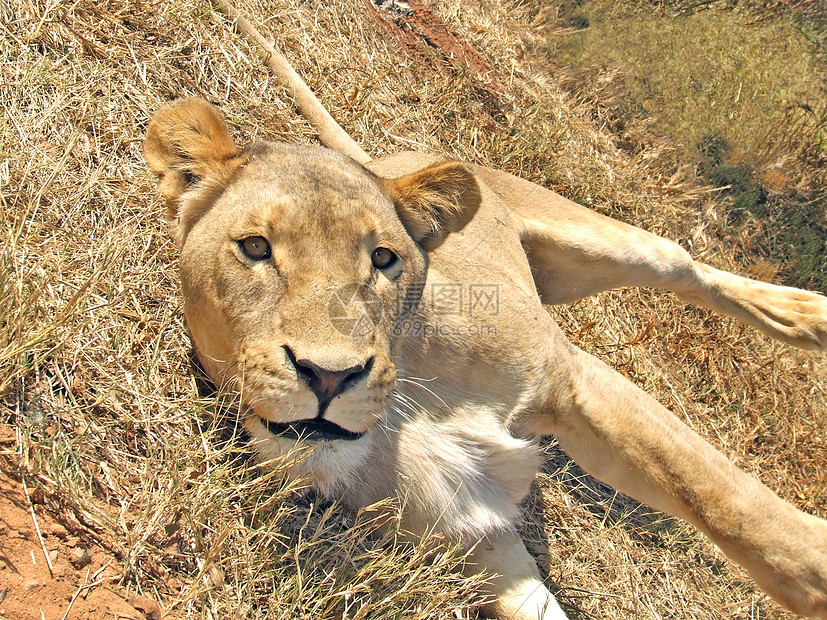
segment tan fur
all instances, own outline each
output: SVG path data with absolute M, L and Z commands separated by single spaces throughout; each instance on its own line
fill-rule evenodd
M 435 246 L 447 233 L 459 230 L 473 217 L 480 202 L 479 189 L 470 171 L 451 162 L 432 164 L 426 169 L 411 173 L 403 178 L 384 182 L 388 196 L 396 206 L 400 219 L 405 223 L 409 233 L 416 241 L 429 247 Z
M 221 117 L 212 112 L 213 108 L 207 101 L 192 98 L 186 106 L 174 106 L 161 113 L 168 122 L 151 124 L 148 128 L 145 144 L 145 158 L 149 167 L 159 178 L 159 191 L 166 203 L 168 216 L 174 233 L 189 230 L 204 210 L 210 207 L 215 193 L 225 186 L 230 175 L 241 163 L 237 150 Z M 188 183 L 191 179 L 199 179 L 198 203 L 192 193 L 186 211 L 179 209 L 178 198 L 186 192 Z M 179 244 L 184 240 L 176 239 Z
M 199 100 L 186 100 L 158 113 L 148 127 L 146 157 L 173 212 L 174 234 L 181 244 L 181 272 L 187 322 L 200 360 L 215 382 L 239 390 L 248 412 L 244 424 L 261 458 L 285 459 L 285 471 L 312 478 L 322 491 L 356 508 L 393 496 L 403 504 L 403 526 L 416 535 L 432 528 L 472 548 L 467 568 L 501 574 L 488 586 L 496 600 L 484 611 L 497 618 L 563 618 L 514 529 L 518 507 L 539 465 L 536 438 L 551 433 L 586 470 L 641 500 L 692 522 L 749 571 L 766 591 L 798 613 L 827 618 L 827 522 L 800 512 L 743 472 L 636 386 L 565 340 L 540 301 L 557 304 L 620 285 L 657 286 L 674 290 L 685 299 L 736 316 L 778 338 L 806 348 L 826 348 L 827 300 L 814 294 L 752 281 L 699 264 L 672 242 L 596 214 L 549 191 L 503 173 L 409 152 L 362 165 L 325 149 L 264 142 L 237 151 L 217 111 Z M 263 238 L 272 254 L 254 261 L 241 249 L 248 238 Z M 399 260 L 381 269 L 371 261 L 376 248 L 392 249 Z M 344 433 L 298 440 L 289 433 L 314 431 Z M 327 397 L 338 383 L 348 388 Z M 362 322 L 348 319 L 353 308 Z

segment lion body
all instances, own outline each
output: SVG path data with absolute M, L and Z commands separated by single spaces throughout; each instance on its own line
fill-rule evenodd
M 311 479 L 324 492 L 358 509 L 390 497 L 400 500 L 403 528 L 417 535 L 434 529 L 472 549 L 468 569 L 500 573 L 489 588 L 496 601 L 486 610 L 495 617 L 563 618 L 515 531 L 518 508 L 540 464 L 538 438 L 552 433 L 579 464 L 619 489 L 697 525 L 777 598 L 802 613 L 827 617 L 827 524 L 792 507 L 732 464 L 641 390 L 568 342 L 541 303 L 569 301 L 617 285 L 669 287 L 684 298 L 742 318 L 778 338 L 810 348 L 824 348 L 827 302 L 817 295 L 740 278 L 695 262 L 676 244 L 584 209 L 549 191 L 506 174 L 409 152 L 361 165 L 326 149 L 267 143 L 236 150 L 217 112 L 203 102 L 188 99 L 158 114 L 149 127 L 145 154 L 169 207 L 173 234 L 181 246 L 181 274 L 187 322 L 200 361 L 217 385 L 238 391 L 246 408 L 244 426 L 261 458 L 280 462 L 286 472 Z

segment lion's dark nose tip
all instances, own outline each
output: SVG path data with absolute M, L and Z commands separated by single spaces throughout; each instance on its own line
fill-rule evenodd
M 317 398 L 320 404 L 328 403 L 357 383 L 368 374 L 373 363 L 373 357 L 364 362 L 341 370 L 332 370 L 324 367 L 307 358 L 298 359 L 290 348 L 285 346 L 285 350 L 289 359 L 296 369 L 298 374 L 304 379 Z

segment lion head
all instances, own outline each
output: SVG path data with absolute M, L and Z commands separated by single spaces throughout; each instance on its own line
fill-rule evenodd
M 463 227 L 479 204 L 479 190 L 473 176 L 461 164 L 441 162 L 403 178 L 383 180 L 347 157 L 323 148 L 268 142 L 237 148 L 216 109 L 201 99 L 181 100 L 156 114 L 148 128 L 144 154 L 167 205 L 172 233 L 180 248 L 180 268 L 186 320 L 199 361 L 216 384 L 239 391 L 248 414 L 245 426 L 265 456 L 283 456 L 297 445 L 316 445 L 305 465 L 322 483 L 351 468 L 366 449 L 368 431 L 384 416 L 396 385 L 396 364 L 405 331 L 396 328 L 416 306 L 428 266 L 427 250 L 438 245 L 447 232 Z

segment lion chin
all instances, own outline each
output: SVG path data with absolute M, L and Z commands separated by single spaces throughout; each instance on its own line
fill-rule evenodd
M 274 425 L 251 411 L 245 417 L 243 426 L 251 438 L 251 444 L 259 460 L 276 466 L 287 478 L 306 480 L 328 498 L 338 497 L 353 479 L 354 473 L 366 460 L 371 451 L 371 432 L 354 433 L 341 429 L 346 436 L 336 437 L 327 427 L 310 435 L 302 435 L 300 429 L 296 434 L 288 432 L 274 433 Z

